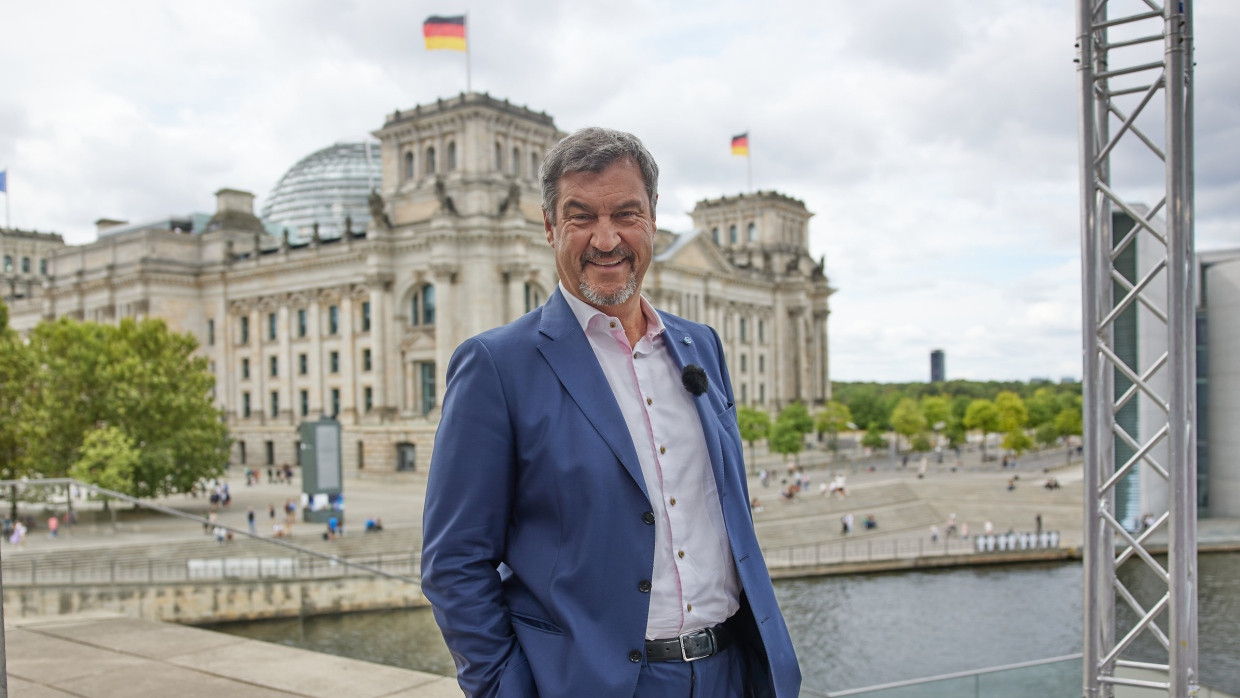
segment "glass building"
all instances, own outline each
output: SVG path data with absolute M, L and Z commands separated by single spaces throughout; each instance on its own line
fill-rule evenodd
M 302 159 L 286 172 L 268 196 L 261 210 L 262 221 L 271 234 L 279 236 L 287 229 L 291 243 L 306 242 L 313 238 L 315 223 L 321 238 L 339 238 L 348 224 L 355 233 L 364 230 L 370 218 L 368 197 L 372 189 L 378 187 L 381 179 L 379 145 L 376 141 L 363 143 L 338 143 L 318 151 Z

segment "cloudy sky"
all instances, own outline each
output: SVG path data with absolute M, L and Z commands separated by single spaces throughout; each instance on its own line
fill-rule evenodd
M 424 50 L 420 25 L 428 15 L 469 13 L 473 89 L 549 113 L 563 131 L 598 124 L 629 130 L 641 136 L 662 166 L 659 224 L 686 232 L 695 201 L 746 190 L 746 161 L 729 153 L 731 135 L 750 132 L 753 185 L 801 198 L 812 212 L 810 253 L 823 256 L 835 293 L 830 323 L 831 371 L 834 380 L 925 381 L 930 349 L 944 348 L 950 378 L 1011 379 L 1081 376 L 1075 40 L 1075 3 L 1070 0 L 881 0 L 847 3 L 806 0 L 635 0 L 600 3 L 548 0 L 464 5 L 458 0 L 280 0 L 195 3 L 0 0 L 0 169 L 8 169 L 12 226 L 61 233 L 71 243 L 90 242 L 100 216 L 136 221 L 215 208 L 213 193 L 222 186 L 250 190 L 262 201 L 288 166 L 332 142 L 360 140 L 383 123 L 384 114 L 465 90 L 464 54 Z M 1196 6 L 1197 249 L 1240 246 L 1240 2 L 1204 2 Z M 1161 171 L 1132 178 L 1129 199 L 1155 196 Z

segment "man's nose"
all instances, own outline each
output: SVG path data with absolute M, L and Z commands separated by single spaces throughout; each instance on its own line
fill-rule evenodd
M 603 215 L 599 217 L 592 238 L 592 245 L 599 250 L 603 252 L 608 252 L 618 246 L 620 242 L 619 227 L 609 215 Z

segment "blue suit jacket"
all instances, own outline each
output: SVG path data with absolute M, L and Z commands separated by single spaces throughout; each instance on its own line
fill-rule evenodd
M 558 289 L 544 306 L 511 323 L 468 340 L 457 349 L 448 368 L 447 389 L 429 475 L 424 522 L 422 584 L 458 668 L 458 682 L 470 696 L 633 696 L 640 668 L 632 653 L 642 653 L 650 596 L 638 586 L 653 573 L 655 538 L 649 501 L 638 459 L 620 410 L 579 323 Z M 742 586 L 741 636 L 754 695 L 797 696 L 801 677 L 794 653 L 753 528 L 732 390 L 718 337 L 711 328 L 663 313 L 668 349 L 679 367 L 697 363 L 709 377 L 709 390 L 696 399 L 732 551 Z

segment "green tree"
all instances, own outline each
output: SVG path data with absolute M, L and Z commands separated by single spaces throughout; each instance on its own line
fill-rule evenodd
M 220 476 L 227 466 L 229 439 L 220 414 L 211 403 L 210 392 L 213 382 L 204 358 L 193 356 L 197 341 L 191 335 L 170 332 L 162 320 L 123 320 L 116 326 L 62 320 L 41 324 L 32 331 L 29 345 L 39 369 L 35 380 L 38 397 L 35 418 L 46 424 L 46 437 L 35 447 L 44 476 L 65 476 L 81 457 L 80 450 L 87 434 L 105 425 L 121 430 L 137 450 L 138 458 L 126 495 L 145 497 L 191 491 L 202 478 Z
M 861 441 L 862 446 L 873 449 L 885 449 L 888 445 L 883 433 L 881 425 L 876 421 L 870 423 Z
M 772 429 L 769 441 L 771 450 L 784 456 L 785 461 L 790 454 L 795 456 L 801 452 L 804 446 L 804 433 L 798 430 L 792 421 L 777 419 Z
M 890 422 L 894 431 L 910 440 L 916 435 L 925 431 L 927 427 L 927 421 L 925 416 L 919 408 L 917 402 L 912 398 L 906 398 L 900 400 L 891 413 Z
M 999 414 L 999 421 L 998 430 L 1005 433 L 1010 433 L 1024 428 L 1028 421 L 1028 413 L 1023 400 L 1017 393 L 1010 391 L 1003 391 L 996 396 L 994 404 Z
M 786 423 L 793 429 L 803 436 L 810 433 L 814 430 L 814 422 L 806 406 L 800 402 L 792 402 L 783 409 L 779 414 L 776 421 Z
M 832 452 L 838 452 L 838 433 L 847 428 L 853 421 L 853 417 L 847 405 L 834 401 L 828 401 L 824 407 L 815 417 L 815 427 L 820 436 L 825 433 L 829 436 L 829 446 Z
M 1046 387 L 1042 387 L 1035 390 L 1033 394 L 1025 403 L 1028 413 L 1028 422 L 1029 426 L 1036 428 L 1053 421 L 1055 416 L 1059 410 L 1058 405 L 1058 397 L 1052 389 Z
M 1083 416 L 1081 403 L 1081 399 L 1077 396 L 1075 405 L 1063 409 L 1055 416 L 1054 423 L 1056 429 L 1061 436 L 1068 436 L 1073 435 L 1080 436 L 1083 432 Z
M 951 404 L 946 396 L 928 396 L 921 399 L 920 407 L 921 411 L 930 427 L 936 431 L 946 426 L 951 417 Z M 942 422 L 943 427 L 935 427 Z
M 1057 444 L 1060 434 L 1053 421 L 1041 424 L 1037 426 L 1034 432 L 1034 439 L 1040 445 L 1048 448 Z
M 748 442 L 750 447 L 750 469 L 757 463 L 753 452 L 755 442 L 767 437 L 770 430 L 771 421 L 768 413 L 764 410 L 749 406 L 740 406 L 737 411 L 738 426 L 742 439 Z
M 1000 423 L 999 412 L 992 401 L 984 399 L 976 399 L 970 403 L 966 411 L 963 421 L 964 426 L 968 429 L 982 431 L 982 452 L 983 462 L 986 458 L 986 441 L 988 434 L 998 431 Z
M 1021 429 L 1016 429 L 1005 434 L 1001 444 L 1003 448 L 1016 454 L 1020 454 L 1028 450 L 1032 445 L 1032 441 L 1028 435 Z
M 35 365 L 32 352 L 9 326 L 7 306 L 0 302 L 0 478 L 11 480 L 38 474 L 36 470 L 37 459 L 34 447 L 44 441 L 42 423 L 34 418 L 37 393 L 34 381 Z M 10 489 L 10 517 L 15 519 L 17 514 L 18 493 L 15 487 Z
M 69 469 L 69 476 L 76 480 L 114 491 L 125 493 L 134 490 L 134 477 L 141 460 L 140 452 L 130 438 L 119 427 L 103 426 L 86 433 L 79 451 L 79 458 Z M 107 509 L 109 499 L 105 496 L 104 505 Z

